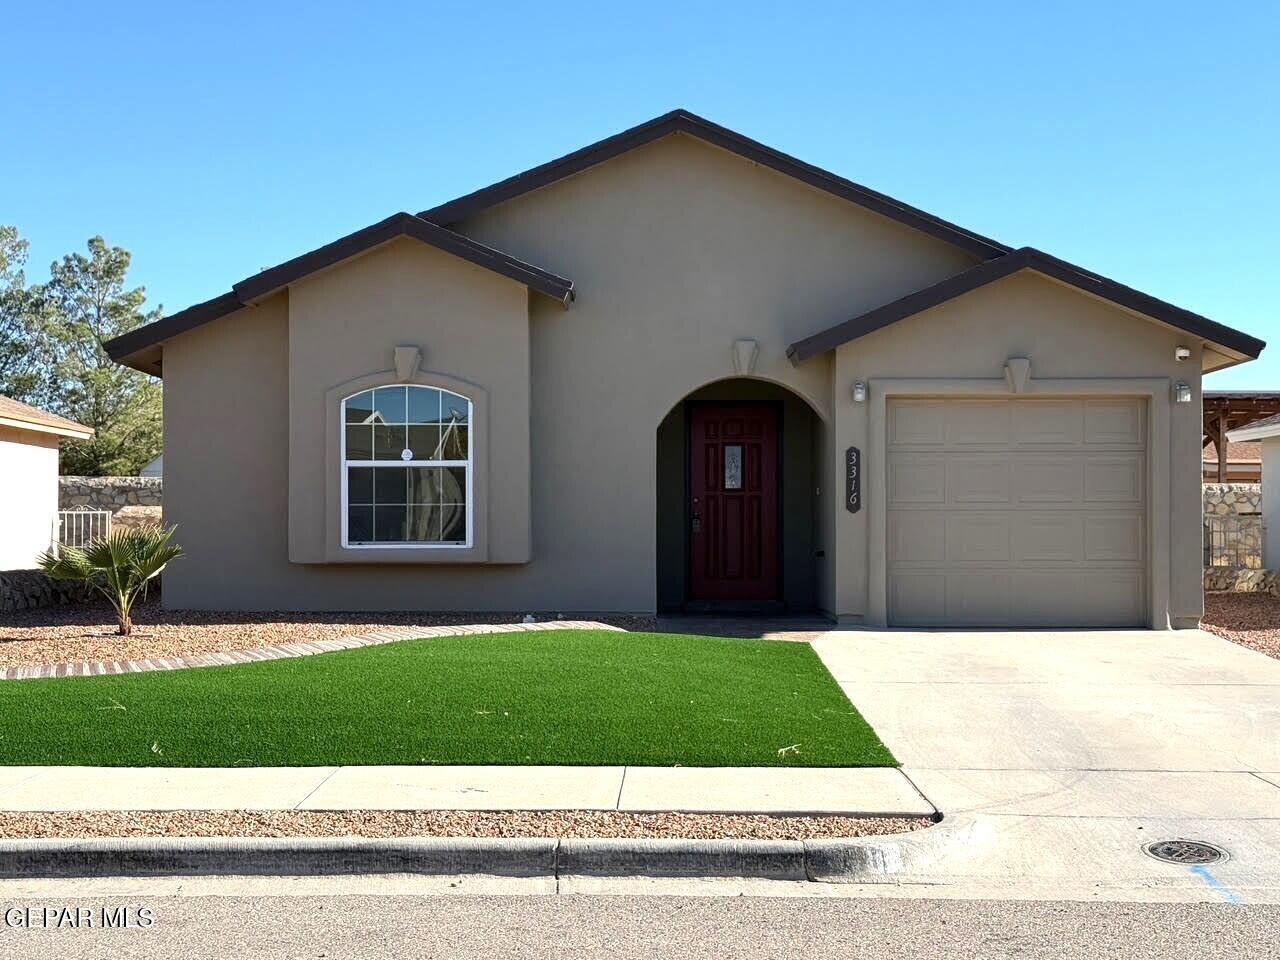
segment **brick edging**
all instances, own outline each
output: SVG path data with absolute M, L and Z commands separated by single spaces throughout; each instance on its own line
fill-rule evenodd
M 623 628 L 594 621 L 556 620 L 555 621 L 427 626 L 397 626 L 336 639 L 309 641 L 227 651 L 217 651 L 179 656 L 149 658 L 140 660 L 78 661 L 11 666 L 0 668 L 0 681 L 114 675 L 253 663 L 368 647 L 412 639 L 568 629 L 601 630 L 624 632 Z

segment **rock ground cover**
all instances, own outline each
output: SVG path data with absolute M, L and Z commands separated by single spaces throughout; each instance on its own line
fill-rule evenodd
M 1280 598 L 1264 593 L 1205 593 L 1205 613 L 1201 626 L 1206 630 L 1271 657 L 1280 658 Z

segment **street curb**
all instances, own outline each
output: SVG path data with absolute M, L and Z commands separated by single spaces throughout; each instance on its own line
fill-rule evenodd
M 137 838 L 0 841 L 0 879 L 209 875 L 289 876 L 363 874 L 478 875 L 514 877 L 724 877 L 853 883 L 892 882 L 902 873 L 983 842 L 978 822 L 972 818 L 952 819 L 910 834 L 830 840 L 746 840 L 491 838 Z
M 402 873 L 419 874 L 480 874 L 516 877 L 548 876 L 556 872 L 556 839 L 420 838 L 125 838 L 70 840 L 14 840 L 0 842 L 0 878 L 42 878 L 198 875 L 271 875 L 280 876 Z

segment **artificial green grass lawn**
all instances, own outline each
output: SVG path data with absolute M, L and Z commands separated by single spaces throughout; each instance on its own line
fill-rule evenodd
M 0 763 L 11 765 L 198 766 L 214 767 L 402 764 L 503 764 L 751 766 L 881 766 L 897 764 L 806 643 L 604 631 L 546 631 L 414 640 L 356 650 L 252 664 L 127 675 L 0 682 Z

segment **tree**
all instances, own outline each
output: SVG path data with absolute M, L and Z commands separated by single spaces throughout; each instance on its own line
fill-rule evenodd
M 42 361 L 48 366 L 41 386 L 45 406 L 97 431 L 91 440 L 65 442 L 62 447 L 61 473 L 84 475 L 133 475 L 158 454 L 162 443 L 161 387 L 154 378 L 114 363 L 106 354 L 103 343 L 160 317 L 160 309 L 144 312 L 145 290 L 141 287 L 128 289 L 125 282 L 131 256 L 125 249 L 108 246 L 101 236 L 88 240 L 88 257 L 74 252 L 51 265 L 49 282 L 31 292 Z
M 41 569 L 52 579 L 80 581 L 97 590 L 111 603 L 117 615 L 119 635 L 128 636 L 132 629 L 132 610 L 137 600 L 145 595 L 150 581 L 161 573 L 168 562 L 182 555 L 181 547 L 170 542 L 176 528 L 148 527 L 119 530 L 94 540 L 83 548 L 62 546 L 42 554 L 38 560 Z
M 37 358 L 36 338 L 31 315 L 31 292 L 26 288 L 24 270 L 27 258 L 28 243 L 20 237 L 16 227 L 0 224 L 0 394 L 25 402 L 34 401 L 40 379 Z

